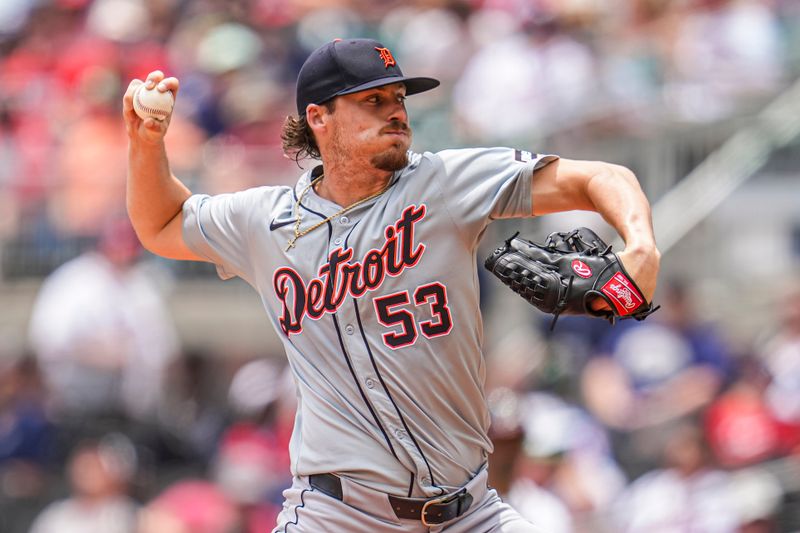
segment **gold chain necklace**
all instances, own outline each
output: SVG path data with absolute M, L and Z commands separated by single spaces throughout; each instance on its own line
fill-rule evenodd
M 322 174 L 310 182 L 304 189 L 299 196 L 295 204 L 296 219 L 294 229 L 294 236 L 287 241 L 287 246 L 285 251 L 295 247 L 296 241 L 301 237 L 320 227 L 335 218 L 348 212 L 356 207 L 373 199 L 384 193 L 389 187 L 391 183 L 391 178 L 383 188 L 376 193 L 355 202 L 322 220 L 308 228 L 301 231 L 300 226 L 301 222 L 300 205 L 305 195 L 312 187 L 323 179 L 324 174 Z

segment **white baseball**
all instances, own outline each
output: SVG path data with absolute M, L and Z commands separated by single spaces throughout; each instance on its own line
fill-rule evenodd
M 137 115 L 142 119 L 151 118 L 158 120 L 164 120 L 172 111 L 174 104 L 174 98 L 171 91 L 160 92 L 156 87 L 148 90 L 143 83 L 135 91 L 133 97 L 133 107 Z

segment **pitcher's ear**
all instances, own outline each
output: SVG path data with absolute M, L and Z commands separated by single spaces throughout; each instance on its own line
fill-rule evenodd
M 324 105 L 309 104 L 306 109 L 306 122 L 313 128 L 325 127 L 326 119 L 329 112 Z

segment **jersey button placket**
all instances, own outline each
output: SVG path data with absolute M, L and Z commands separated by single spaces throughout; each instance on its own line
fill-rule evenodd
M 397 426 L 402 423 L 391 400 L 386 394 L 373 373 L 374 369 L 369 354 L 362 341 L 361 335 L 356 335 L 357 329 L 355 325 L 356 317 L 351 304 L 347 303 L 337 310 L 336 315 L 341 322 L 342 339 L 348 352 L 355 372 L 363 386 L 369 393 L 370 402 L 375 410 L 381 424 L 385 427 L 396 426 L 390 430 L 392 434 L 411 457 L 413 462 L 424 467 L 424 464 L 407 432 Z M 351 221 L 347 216 L 338 217 L 339 227 L 334 227 L 334 237 L 330 242 L 331 252 L 335 246 L 341 246 L 349 229 L 343 226 L 349 225 Z

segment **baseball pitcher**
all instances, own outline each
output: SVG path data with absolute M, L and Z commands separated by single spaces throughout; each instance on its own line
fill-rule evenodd
M 489 222 L 498 218 L 527 217 L 574 209 L 598 211 L 621 235 L 627 248 L 617 256 L 648 302 L 653 296 L 659 264 L 648 203 L 634 175 L 625 168 L 607 163 L 570 160 L 513 148 L 480 148 L 413 153 L 405 97 L 436 88 L 436 79 L 404 76 L 391 50 L 371 39 L 330 41 L 312 53 L 300 71 L 296 90 L 297 116 L 287 117 L 282 134 L 284 150 L 292 158 L 318 158 L 322 164 L 302 174 L 294 187 L 268 186 L 214 196 L 191 193 L 170 171 L 163 140 L 171 120 L 139 119 L 132 107 L 133 92 L 141 85 L 177 95 L 180 81 L 155 70 L 144 81 L 132 80 L 124 98 L 124 114 L 129 136 L 128 212 L 144 247 L 166 258 L 214 262 L 221 278 L 242 277 L 259 293 L 268 318 L 282 340 L 297 387 L 298 407 L 291 445 L 293 485 L 285 491 L 285 503 L 274 532 L 538 532 L 487 487 L 488 414 L 483 387 L 485 372 L 481 351 L 482 327 L 479 311 L 476 248 Z M 609 305 L 598 298 L 596 308 Z

